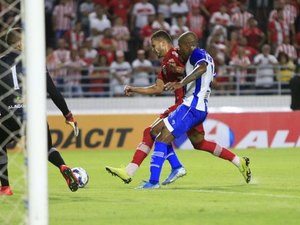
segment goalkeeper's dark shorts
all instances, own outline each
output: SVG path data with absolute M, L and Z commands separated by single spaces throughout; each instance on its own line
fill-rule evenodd
M 0 118 L 0 148 L 2 148 L 12 141 L 17 141 L 21 136 L 21 132 L 22 120 L 21 118 L 17 116 L 13 116 L 7 117 L 2 115 Z

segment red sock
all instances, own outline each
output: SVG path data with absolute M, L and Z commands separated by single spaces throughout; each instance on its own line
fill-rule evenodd
M 205 140 L 202 140 L 200 143 L 194 144 L 194 148 L 200 150 L 206 151 L 211 153 L 214 155 L 226 160 L 232 161 L 235 156 L 235 154 L 230 151 L 229 150 L 225 148 L 220 146 L 214 142 L 209 141 Z
M 132 160 L 131 163 L 137 164 L 139 167 L 141 164 L 147 156 L 151 150 L 151 149 L 153 145 L 154 141 L 150 133 L 150 127 L 148 127 L 144 130 L 142 142 L 138 145 L 135 152 Z

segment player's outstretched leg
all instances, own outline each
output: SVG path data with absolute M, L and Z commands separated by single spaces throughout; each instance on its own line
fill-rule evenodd
M 185 169 L 181 163 L 180 162 L 172 146 L 173 145 L 168 145 L 167 150 L 167 159 L 172 167 L 171 173 L 169 175 L 162 183 L 162 185 L 167 185 L 174 182 L 179 178 L 184 176 L 187 174 Z
M 247 157 L 240 157 L 240 163 L 239 170 L 243 176 L 247 184 L 248 183 L 251 181 L 251 171 L 249 166 L 250 162 L 250 159 Z
M 128 174 L 125 167 L 116 168 L 108 166 L 106 166 L 105 169 L 114 176 L 116 176 L 123 180 L 126 184 L 129 184 L 132 180 L 131 176 Z
M 1 187 L 0 188 L 0 195 L 3 195 L 8 196 L 13 195 L 13 193 L 10 187 L 11 186 L 3 186 Z
M 60 170 L 68 185 L 68 186 L 72 192 L 74 192 L 78 190 L 78 181 L 76 177 L 72 171 L 69 167 L 65 165 L 61 165 L 60 168 Z
M 132 159 L 132 161 L 125 167 L 119 167 L 119 168 L 107 166 L 105 168 L 108 172 L 115 176 L 119 177 L 122 180 L 127 184 L 131 182 L 134 175 L 140 166 L 151 150 L 151 149 L 153 145 L 154 141 L 150 133 L 150 127 L 147 127 L 144 131 L 142 140 L 137 147 Z

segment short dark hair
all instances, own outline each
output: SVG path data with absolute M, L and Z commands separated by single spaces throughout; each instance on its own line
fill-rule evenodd
M 160 30 L 156 31 L 156 32 L 152 34 L 151 39 L 151 40 L 156 39 L 161 39 L 165 40 L 170 43 L 172 43 L 172 39 L 171 37 L 166 31 L 162 30 Z
M 190 31 L 188 31 L 184 33 L 179 36 L 178 41 L 180 43 L 182 43 L 183 42 L 193 46 L 194 44 L 194 46 L 198 46 L 197 40 L 198 41 L 197 37 L 195 33 Z
M 14 27 L 16 28 L 10 28 L 7 32 L 5 38 L 6 43 L 10 46 L 14 45 L 15 44 L 19 41 L 21 40 L 21 36 L 22 28 L 18 27 Z

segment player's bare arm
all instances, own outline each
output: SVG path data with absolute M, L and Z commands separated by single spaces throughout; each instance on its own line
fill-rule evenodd
M 126 85 L 124 89 L 124 92 L 126 96 L 129 96 L 134 93 L 146 95 L 159 94 L 161 94 L 164 90 L 164 83 L 161 79 L 157 79 L 155 84 L 151 85 L 152 86 L 141 87 L 137 87 Z
M 165 90 L 169 91 L 173 91 L 180 88 L 197 79 L 205 73 L 207 69 L 207 65 L 204 61 L 204 63 L 199 64 L 199 66 L 194 69 L 191 73 L 182 80 L 179 82 L 170 82 L 165 85 Z

